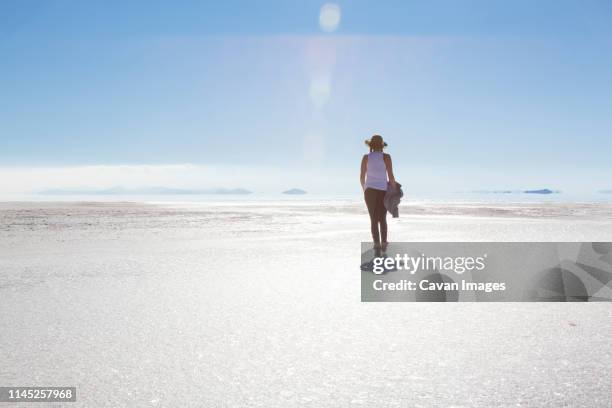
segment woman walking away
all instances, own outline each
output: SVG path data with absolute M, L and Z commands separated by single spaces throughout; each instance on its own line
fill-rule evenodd
M 375 250 L 379 250 L 386 251 L 388 243 L 387 236 L 386 209 L 384 205 L 384 199 L 388 183 L 395 187 L 396 182 L 393 174 L 391 156 L 383 152 L 383 148 L 387 146 L 380 135 L 374 135 L 371 139 L 364 141 L 369 147 L 370 153 L 363 156 L 361 164 L 360 180 L 371 223 L 371 232 Z

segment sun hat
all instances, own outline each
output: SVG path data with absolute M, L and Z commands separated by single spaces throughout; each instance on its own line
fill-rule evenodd
M 387 146 L 387 143 L 383 141 L 383 140 L 382 136 L 378 135 L 373 135 L 370 139 L 366 139 L 364 143 L 373 149 L 383 148 Z

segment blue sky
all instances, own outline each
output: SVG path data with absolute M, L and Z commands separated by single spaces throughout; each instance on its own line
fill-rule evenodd
M 357 171 L 365 137 L 378 132 L 388 141 L 400 181 L 417 191 L 551 187 L 576 192 L 612 188 L 612 114 L 612 3 L 608 1 L 337 1 L 341 21 L 333 32 L 324 32 L 319 25 L 323 1 L 59 1 L 3 0 L 0 4 L 0 173 L 11 179 L 6 191 L 57 187 L 126 185 L 225 186 L 275 191 L 296 185 L 314 191 L 358 192 Z M 125 168 L 139 174 L 128 178 Z

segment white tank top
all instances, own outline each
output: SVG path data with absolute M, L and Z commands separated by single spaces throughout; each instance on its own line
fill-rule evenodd
M 379 151 L 375 151 L 368 154 L 366 177 L 365 187 L 385 191 L 387 190 L 387 177 L 386 166 L 383 157 L 383 152 Z

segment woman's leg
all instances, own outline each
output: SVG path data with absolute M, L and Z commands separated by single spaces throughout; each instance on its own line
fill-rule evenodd
M 372 238 L 375 244 L 380 245 L 380 240 L 378 228 L 378 215 L 377 208 L 378 198 L 377 191 L 368 187 L 364 192 L 364 196 L 370 219 L 371 225 L 371 230 Z
M 380 191 L 377 198 L 377 208 L 378 212 L 377 216 L 377 221 L 380 225 L 381 242 L 386 244 L 387 240 L 387 226 L 386 217 L 387 211 L 384 205 L 384 199 L 385 193 L 384 191 Z

